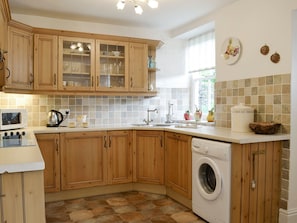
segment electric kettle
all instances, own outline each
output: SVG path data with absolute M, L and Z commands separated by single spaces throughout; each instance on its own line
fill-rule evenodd
M 54 110 L 50 110 L 50 112 L 48 114 L 48 120 L 47 127 L 57 127 L 63 122 L 64 118 L 62 113 L 58 111 Z

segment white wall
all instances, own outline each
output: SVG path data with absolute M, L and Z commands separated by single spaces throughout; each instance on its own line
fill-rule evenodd
M 251 77 L 256 77 L 277 74 L 291 73 L 291 13 L 293 8 L 297 8 L 297 1 L 287 0 L 241 0 L 222 9 L 215 15 L 216 45 L 217 56 L 216 59 L 217 81 L 244 79 Z M 227 65 L 221 56 L 222 44 L 227 37 L 235 37 L 239 38 L 242 44 L 242 52 L 241 57 L 237 63 L 233 65 Z M 270 55 L 277 52 L 281 55 L 280 63 L 275 64 L 270 61 Z M 266 57 L 259 53 L 260 47 L 266 44 L 270 47 L 270 52 Z

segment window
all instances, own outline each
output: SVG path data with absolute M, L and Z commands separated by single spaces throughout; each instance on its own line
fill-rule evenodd
M 214 109 L 214 88 L 216 72 L 215 71 L 215 42 L 214 31 L 212 31 L 193 38 L 188 40 L 187 53 L 187 70 L 191 77 L 191 99 L 190 104 L 193 112 L 197 106 L 202 112 L 202 120 L 205 120 L 209 110 Z

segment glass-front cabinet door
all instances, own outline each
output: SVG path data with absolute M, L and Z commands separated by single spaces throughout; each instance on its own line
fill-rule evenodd
M 95 79 L 94 81 L 95 73 L 95 40 L 89 39 L 78 38 L 64 37 L 59 37 L 59 89 L 70 90 L 76 90 L 89 91 L 95 89 Z
M 124 91 L 128 90 L 128 43 L 123 42 L 111 41 L 105 41 L 97 40 L 96 45 L 96 72 L 97 78 L 96 85 L 96 89 L 103 91 Z

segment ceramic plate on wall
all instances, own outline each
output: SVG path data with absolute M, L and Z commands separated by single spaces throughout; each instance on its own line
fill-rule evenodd
M 228 37 L 224 42 L 222 46 L 221 53 L 222 58 L 223 58 L 226 63 L 226 64 L 230 65 L 235 63 L 239 60 L 241 52 L 241 44 L 239 39 L 232 37 Z

